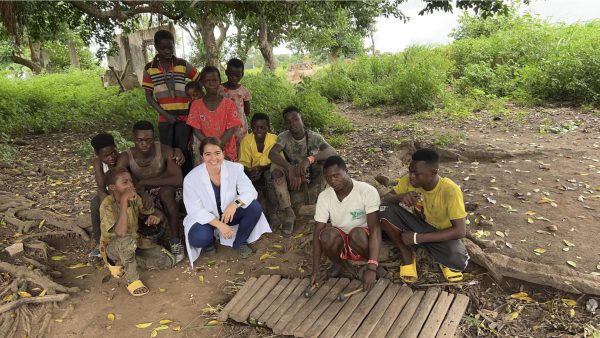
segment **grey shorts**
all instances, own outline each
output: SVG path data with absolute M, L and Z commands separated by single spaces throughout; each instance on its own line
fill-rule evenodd
M 436 262 L 457 271 L 463 271 L 467 266 L 469 259 L 468 253 L 462 241 L 460 240 L 451 240 L 443 242 L 434 242 L 418 244 L 418 246 L 425 248 L 431 255 Z M 410 231 L 420 233 L 425 233 L 437 231 L 437 229 L 397 204 L 392 204 L 384 203 L 380 206 L 379 215 L 381 220 L 386 220 L 401 231 Z

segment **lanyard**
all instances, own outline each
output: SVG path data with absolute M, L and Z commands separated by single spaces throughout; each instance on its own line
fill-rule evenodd
M 175 96 L 175 92 L 173 80 L 174 66 L 173 58 L 171 58 L 171 65 L 169 70 L 170 74 L 170 78 L 171 82 L 170 83 L 167 79 L 167 73 L 163 67 L 159 59 L 158 68 L 160 70 L 163 75 L 163 79 L 171 97 L 174 98 Z

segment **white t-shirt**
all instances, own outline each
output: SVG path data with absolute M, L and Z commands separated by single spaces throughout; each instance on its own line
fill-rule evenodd
M 319 194 L 314 218 L 316 222 L 326 223 L 330 222 L 334 226 L 342 229 L 345 233 L 349 233 L 354 227 L 367 227 L 367 219 L 366 215 L 379 210 L 380 203 L 380 199 L 377 189 L 365 182 L 353 180 L 353 190 L 340 202 L 333 188 L 329 187 Z

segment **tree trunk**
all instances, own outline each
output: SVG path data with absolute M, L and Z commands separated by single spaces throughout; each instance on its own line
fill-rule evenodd
M 206 15 L 201 22 L 197 23 L 197 30 L 199 30 L 202 37 L 202 41 L 204 49 L 205 55 L 205 61 L 207 65 L 218 67 L 219 65 L 218 53 L 218 49 L 216 41 L 214 34 L 214 30 L 216 26 L 215 22 L 213 21 Z
M 260 16 L 259 35 L 259 49 L 265 61 L 265 69 L 269 70 L 270 72 L 274 73 L 277 67 L 277 64 L 273 52 L 273 34 L 269 30 L 268 25 L 264 16 Z
M 11 58 L 12 62 L 22 65 L 28 68 L 35 74 L 39 74 L 42 72 L 42 68 L 39 64 L 32 62 L 34 61 L 29 60 L 17 55 L 13 54 L 12 53 Z
M 70 63 L 73 68 L 80 68 L 80 64 L 77 53 L 76 44 L 74 41 L 69 41 L 68 45 L 69 49 L 69 55 Z

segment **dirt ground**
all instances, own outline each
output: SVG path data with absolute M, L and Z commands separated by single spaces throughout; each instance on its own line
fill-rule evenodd
M 553 265 L 570 265 L 572 269 L 588 274 L 600 272 L 600 259 L 596 237 L 600 229 L 600 115 L 566 108 L 511 109 L 510 113 L 491 117 L 483 112 L 466 121 L 428 120 L 413 116 L 394 115 L 384 108 L 361 111 L 340 104 L 339 111 L 353 122 L 355 130 L 345 135 L 348 141 L 339 151 L 347 160 L 352 177 L 373 182 L 373 177 L 380 174 L 393 179 L 406 172 L 406 158 L 414 141 L 479 156 L 479 159 L 448 160 L 443 163 L 441 172 L 462 186 L 466 201 L 474 210 L 469 216 L 469 235 L 488 250 L 529 261 Z M 91 245 L 74 236 L 51 236 L 41 238 L 55 248 L 49 255 L 63 257 L 59 260 L 48 259 L 48 265 L 63 274 L 54 280 L 66 286 L 78 286 L 81 290 L 53 310 L 49 337 L 97 337 L 117 334 L 128 337 L 148 337 L 160 320 L 171 320 L 168 330 L 158 331 L 158 337 L 260 337 L 273 336 L 270 330 L 228 323 L 211 326 L 212 312 L 229 300 L 243 281 L 250 276 L 275 273 L 294 278 L 307 275 L 311 271 L 310 255 L 311 221 L 309 215 L 300 218 L 294 238 L 284 239 L 277 229 L 254 244 L 256 254 L 248 260 L 240 261 L 232 250 L 220 246 L 217 256 L 199 259 L 193 271 L 186 260 L 170 271 L 146 271 L 140 275 L 151 291 L 148 296 L 133 299 L 118 280 L 106 278 L 108 272 L 86 257 Z M 586 296 L 571 295 L 549 288 L 513 280 L 495 283 L 482 268 L 472 264 L 465 277 L 474 283 L 445 287 L 449 291 L 467 293 L 472 300 L 459 331 L 465 336 L 579 337 L 592 332 L 592 325 L 599 327 L 600 319 L 585 310 Z M 35 208 L 52 211 L 69 219 L 84 227 L 89 224 L 89 202 L 94 187 L 89 160 L 77 155 L 78 146 L 92 134 L 61 133 L 26 137 L 19 148 L 19 166 L 0 169 L 0 192 L 33 200 Z M 443 282 L 443 278 L 430 260 L 424 255 L 419 262 L 420 284 Z M 0 222 L 0 249 L 14 243 L 16 230 Z M 516 156 L 502 158 L 489 158 L 484 151 L 509 151 Z M 397 281 L 397 262 L 388 261 L 389 277 Z M 527 293 L 533 302 L 512 299 L 510 295 L 521 291 Z M 32 232 L 51 231 L 54 226 L 36 223 Z M 23 264 L 18 258 L 10 258 L 2 249 L 0 260 Z M 91 266 L 69 269 L 76 264 L 89 262 Z M 136 324 L 149 322 L 154 324 L 142 330 Z M 384 258 L 395 253 L 391 250 L 383 253 Z M 577 300 L 576 306 L 562 299 Z M 270 258 L 260 259 L 267 252 L 271 253 Z M 107 320 L 108 314 L 114 314 L 115 320 Z

